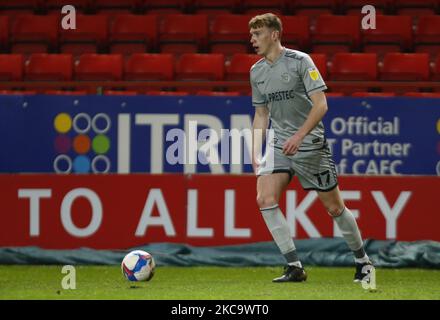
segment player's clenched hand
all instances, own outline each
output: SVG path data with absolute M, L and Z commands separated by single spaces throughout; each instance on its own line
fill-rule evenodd
M 302 142 L 303 138 L 297 133 L 296 133 L 288 139 L 283 145 L 283 153 L 286 155 L 294 155 L 298 150 Z

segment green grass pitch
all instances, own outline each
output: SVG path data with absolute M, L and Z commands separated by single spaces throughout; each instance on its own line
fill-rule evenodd
M 354 268 L 305 267 L 309 277 L 306 283 L 288 283 L 278 284 L 272 283 L 271 279 L 281 274 L 282 267 L 251 267 L 241 268 L 219 267 L 157 267 L 154 278 L 149 282 L 138 283 L 125 280 L 118 266 L 76 266 L 76 289 L 66 290 L 62 288 L 61 283 L 66 274 L 61 273 L 62 266 L 19 266 L 1 265 L 0 270 L 0 299 L 148 299 L 184 300 L 213 299 L 217 300 L 228 299 L 234 300 L 289 299 L 440 299 L 440 270 L 414 269 L 377 269 L 376 274 L 377 290 L 373 292 L 362 288 L 361 284 L 352 283 Z

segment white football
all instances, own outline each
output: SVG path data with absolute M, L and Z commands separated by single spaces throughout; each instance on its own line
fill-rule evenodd
M 153 277 L 156 265 L 154 259 L 150 253 L 140 250 L 136 250 L 127 254 L 122 261 L 121 266 L 122 272 L 127 280 L 132 281 L 149 281 Z

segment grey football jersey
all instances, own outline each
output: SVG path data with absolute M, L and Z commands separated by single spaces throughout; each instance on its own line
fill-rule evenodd
M 306 120 L 313 105 L 309 96 L 315 92 L 326 90 L 327 88 L 319 72 L 308 54 L 295 50 L 284 48 L 279 58 L 271 64 L 263 58 L 253 65 L 250 70 L 250 79 L 252 90 L 252 102 L 255 107 L 267 106 L 270 113 L 271 125 L 275 134 L 275 144 L 280 146 L 300 128 Z M 310 150 L 322 147 L 324 139 L 324 127 L 321 120 L 316 127 L 305 137 L 299 150 Z

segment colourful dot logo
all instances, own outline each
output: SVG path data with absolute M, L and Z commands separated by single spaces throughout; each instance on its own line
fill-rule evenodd
M 107 134 L 111 127 L 111 119 L 107 114 L 101 113 L 91 116 L 85 113 L 79 113 L 75 115 L 70 115 L 66 113 L 60 113 L 54 117 L 54 128 L 58 134 L 55 138 L 54 144 L 54 148 L 57 154 L 54 161 L 53 165 L 55 173 L 62 173 L 67 174 L 72 172 L 77 173 L 106 173 L 110 171 L 111 163 L 109 159 L 106 155 L 111 148 L 111 142 Z

